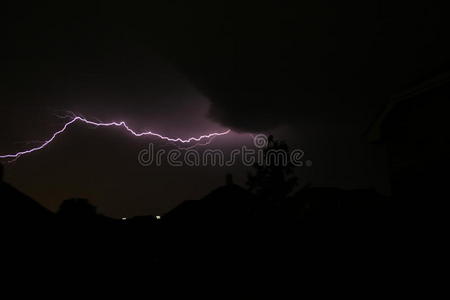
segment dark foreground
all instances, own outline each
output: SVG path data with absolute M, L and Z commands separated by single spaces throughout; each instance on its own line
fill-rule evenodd
M 254 271 L 287 268 L 305 276 L 340 274 L 345 270 L 362 274 L 372 274 L 376 271 L 387 267 L 392 268 L 398 254 L 395 246 L 399 241 L 398 228 L 392 221 L 393 199 L 384 198 L 369 190 L 347 191 L 336 189 L 306 189 L 283 201 L 268 202 L 257 199 L 237 185 L 229 185 L 219 188 L 201 200 L 187 201 L 159 219 L 152 216 L 140 217 L 124 220 L 111 219 L 89 211 L 82 200 L 73 200 L 56 214 L 48 211 L 6 183 L 2 183 L 2 202 L 10 204 L 9 210 L 21 213 L 8 215 L 3 221 L 4 237 L 4 248 L 17 267 L 71 270 L 89 270 L 89 273 L 126 270 L 133 267 L 150 270 L 199 270 L 204 268 L 216 271 L 225 269 Z

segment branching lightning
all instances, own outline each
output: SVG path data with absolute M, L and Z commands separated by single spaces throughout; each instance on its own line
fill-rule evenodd
M 185 144 L 206 142 L 208 144 L 214 138 L 220 136 L 226 135 L 231 132 L 231 130 L 227 130 L 223 132 L 215 132 L 204 135 L 197 137 L 191 137 L 184 139 L 179 137 L 175 138 L 168 137 L 151 131 L 141 132 L 137 132 L 130 128 L 124 121 L 118 122 L 112 122 L 106 123 L 98 121 L 91 121 L 79 116 L 73 115 L 69 121 L 59 130 L 54 133 L 49 139 L 45 141 L 40 145 L 30 149 L 22 151 L 12 154 L 0 155 L 0 159 L 16 159 L 24 155 L 28 154 L 44 149 L 48 145 L 54 141 L 56 137 L 66 131 L 69 126 L 77 122 L 79 122 L 98 127 L 122 127 L 131 134 L 136 137 L 151 136 L 167 141 L 175 143 L 180 143 Z M 64 116 L 61 118 L 67 118 L 70 116 Z

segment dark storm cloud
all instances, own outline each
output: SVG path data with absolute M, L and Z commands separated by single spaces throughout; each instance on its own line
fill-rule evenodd
M 158 70 L 152 74 L 164 73 L 164 68 L 145 60 L 145 54 L 157 52 L 176 65 L 211 101 L 210 117 L 225 126 L 244 131 L 261 131 L 285 123 L 294 125 L 323 114 L 337 122 L 360 117 L 365 119 L 379 109 L 392 93 L 434 72 L 448 61 L 449 45 L 445 7 L 429 2 L 415 4 L 410 1 L 406 5 L 383 0 L 338 2 L 329 0 L 303 2 L 295 1 L 261 1 L 249 3 L 220 1 L 167 1 L 158 4 L 148 3 L 137 8 L 110 1 L 98 1 L 88 6 L 49 5 L 20 8 L 22 18 L 14 17 L 9 25 L 15 27 L 13 34 L 22 36 L 20 40 L 14 39 L 13 55 L 20 60 L 21 52 L 31 48 L 36 59 L 31 58 L 31 62 L 21 61 L 27 68 L 26 73 L 12 62 L 17 75 L 42 89 L 51 81 L 70 81 L 77 85 L 86 82 L 101 91 L 110 90 L 111 94 L 138 94 L 131 98 L 142 103 L 139 96 L 145 90 L 156 90 L 165 84 L 154 77 L 148 80 L 148 70 Z M 38 81 L 32 74 L 43 67 L 46 71 L 39 71 Z M 64 69 L 70 70 L 68 77 L 64 77 Z M 95 82 L 96 74 L 103 79 Z M 166 89 L 178 90 L 175 86 Z
M 253 3 L 222 1 L 211 1 L 197 5 L 176 1 L 166 7 L 167 13 L 147 18 L 137 28 L 150 28 L 153 40 L 163 54 L 167 55 L 211 101 L 210 118 L 236 131 L 251 132 L 271 131 L 281 125 L 287 125 L 292 130 L 283 137 L 289 144 L 301 147 L 315 164 L 309 175 L 300 177 L 317 185 L 338 186 L 347 188 L 374 187 L 382 193 L 388 193 L 384 152 L 369 144 L 363 135 L 365 131 L 394 94 L 449 67 L 449 20 L 446 16 L 447 9 L 440 3 L 410 1 L 403 3 L 385 0 L 363 1 L 348 1 L 321 0 L 317 1 L 260 1 Z
M 207 105 L 206 101 L 167 59 L 155 53 L 157 41 L 149 30 L 153 28 L 149 22 L 144 26 L 138 22 L 147 22 L 148 18 L 139 15 L 146 12 L 148 8 L 126 8 L 109 1 L 95 1 L 88 5 L 49 2 L 22 7 L 17 4 L 9 8 L 8 15 L 4 20 L 7 24 L 2 47 L 0 51 L 3 68 L 0 97 L 9 100 L 4 102 L 5 110 L 21 114 L 27 107 L 34 115 L 38 109 L 44 116 L 57 110 L 70 110 L 105 120 L 122 119 L 129 121 L 131 126 L 137 127 L 142 126 L 173 135 L 193 134 L 206 129 L 204 124 L 197 124 L 195 120 Z
M 228 1 L 214 1 L 197 5 L 175 2 L 165 8 L 167 13 L 160 18 L 156 17 L 141 24 L 161 38 L 158 47 L 180 66 L 193 82 L 208 96 L 212 103 L 210 114 L 213 119 L 239 130 L 257 131 L 271 128 L 282 123 L 295 124 L 318 114 L 324 114 L 338 122 L 360 118 L 367 119 L 386 102 L 391 94 L 418 80 L 426 77 L 442 68 L 449 58 L 448 23 L 445 13 L 445 8 L 430 2 L 401 4 L 390 1 L 312 1 L 301 3 L 297 1 L 263 1 L 256 4 L 232 4 Z

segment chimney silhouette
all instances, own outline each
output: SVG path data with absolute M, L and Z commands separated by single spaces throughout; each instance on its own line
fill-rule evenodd
M 233 185 L 233 179 L 232 174 L 228 173 L 226 176 L 226 184 L 227 186 L 232 185 Z

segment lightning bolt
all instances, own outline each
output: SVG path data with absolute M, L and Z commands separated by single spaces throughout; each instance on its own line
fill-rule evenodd
M 162 135 L 151 131 L 141 132 L 137 132 L 130 128 L 124 121 L 118 122 L 112 122 L 106 123 L 98 121 L 91 121 L 83 117 L 77 116 L 74 115 L 62 128 L 54 133 L 51 138 L 45 141 L 39 146 L 13 154 L 0 155 L 0 159 L 17 159 L 23 155 L 29 154 L 43 149 L 55 140 L 57 136 L 61 134 L 66 131 L 68 127 L 77 122 L 79 122 L 98 127 L 122 127 L 131 134 L 136 137 L 151 136 L 167 141 L 171 142 L 176 143 L 188 144 L 194 142 L 199 143 L 205 140 L 207 141 L 219 136 L 223 136 L 229 134 L 232 130 L 227 130 L 223 132 L 215 132 L 204 135 L 197 137 L 192 137 L 185 139 L 179 138 L 173 138 Z M 66 118 L 69 116 L 64 116 L 61 118 Z

